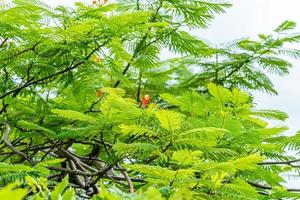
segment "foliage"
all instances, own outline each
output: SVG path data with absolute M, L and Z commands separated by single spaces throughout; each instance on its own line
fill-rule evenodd
M 274 30 L 275 36 L 260 34 L 258 41 L 242 39 L 216 47 L 190 34 L 188 29 L 206 28 L 216 14 L 224 13 L 231 5 L 227 2 L 202 0 L 172 0 L 146 1 L 118 0 L 113 3 L 105 1 L 95 1 L 90 5 L 77 2 L 75 8 L 58 7 L 52 8 L 37 0 L 14 0 L 12 4 L 3 4 L 0 8 L 0 125 L 1 132 L 0 155 L 0 199 L 23 199 L 92 199 L 96 200 L 141 199 L 173 200 L 188 199 L 299 199 L 299 189 L 286 188 L 280 174 L 296 170 L 300 159 L 285 155 L 288 150 L 300 151 L 299 133 L 293 136 L 285 136 L 286 126 L 270 127 L 268 120 L 284 121 L 288 116 L 283 112 L 271 109 L 257 109 L 253 103 L 252 90 L 259 90 L 272 94 L 277 94 L 267 74 L 286 75 L 292 65 L 281 56 L 299 57 L 299 50 L 287 48 L 287 44 L 300 42 L 300 34 L 289 33 L 296 27 L 295 22 L 285 21 Z M 167 60 L 163 59 L 161 53 L 165 49 L 179 57 Z

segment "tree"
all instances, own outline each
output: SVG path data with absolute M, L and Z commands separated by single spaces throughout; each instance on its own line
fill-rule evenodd
M 188 33 L 187 29 L 205 28 L 216 14 L 222 13 L 231 5 L 225 2 L 200 0 L 173 0 L 145 1 L 119 0 L 114 3 L 93 0 L 92 5 L 77 3 L 75 9 L 62 7 L 52 8 L 39 1 L 16 0 L 10 5 L 2 5 L 0 15 L 0 102 L 0 126 L 1 130 L 0 171 L 0 198 L 29 199 L 74 199 L 78 198 L 111 199 L 276 199 L 284 198 L 298 199 L 300 189 L 286 188 L 281 185 L 285 180 L 278 174 L 297 169 L 299 159 L 286 155 L 286 150 L 300 150 L 299 134 L 290 137 L 282 134 L 288 127 L 270 127 L 266 121 L 270 119 L 284 121 L 288 116 L 280 111 L 254 108 L 252 96 L 243 90 L 260 90 L 276 95 L 267 73 L 287 74 L 292 65 L 283 59 L 281 55 L 299 58 L 300 50 L 286 48 L 286 44 L 300 41 L 300 34 L 289 34 L 296 27 L 294 22 L 286 21 L 275 29 L 275 36 L 259 34 L 259 40 L 241 39 L 218 49 Z M 163 47 L 177 55 L 174 59 L 164 60 L 160 54 Z

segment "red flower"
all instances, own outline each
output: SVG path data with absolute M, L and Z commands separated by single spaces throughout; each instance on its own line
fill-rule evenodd
M 97 1 L 95 0 L 93 0 L 92 4 L 95 5 L 97 4 Z
M 145 108 L 150 104 L 151 96 L 146 94 L 147 95 L 144 95 L 141 99 L 142 104 L 142 108 Z

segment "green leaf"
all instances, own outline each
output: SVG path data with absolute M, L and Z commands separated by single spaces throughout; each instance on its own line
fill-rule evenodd
M 60 200 L 62 197 L 63 193 L 66 188 L 68 184 L 68 181 L 69 177 L 67 176 L 65 176 L 63 180 L 55 186 L 54 190 L 51 193 L 51 199 L 56 200 Z
M 224 185 L 221 189 L 222 192 L 225 192 L 224 196 L 230 197 L 234 199 L 248 199 L 250 200 L 259 199 L 258 193 L 257 192 L 253 187 L 243 180 L 239 178 L 237 179 L 236 179 L 231 183 L 224 184 Z
M 264 160 L 265 159 L 261 156 L 257 154 L 253 154 L 242 158 L 237 159 L 233 161 L 232 162 L 235 168 L 239 170 L 254 170 L 259 166 L 256 164 Z
M 170 200 L 191 200 L 195 199 L 194 196 L 194 195 L 196 196 L 197 194 L 189 189 L 185 188 L 180 188 L 178 189 L 173 193 L 169 199 Z
M 76 200 L 77 199 L 76 196 L 75 190 L 72 188 L 68 188 L 64 193 L 62 197 L 62 200 Z
M 24 128 L 32 130 L 43 131 L 41 132 L 46 133 L 46 135 L 53 137 L 57 136 L 55 135 L 57 134 L 53 131 L 49 129 L 33 123 L 31 122 L 26 121 L 22 120 L 18 122 L 18 125 Z
M 232 93 L 227 89 L 223 87 L 215 85 L 216 84 L 210 83 L 208 85 L 208 89 L 211 95 L 217 99 L 221 104 L 223 104 L 227 102 L 231 102 L 233 97 Z
M 38 163 L 36 166 L 44 166 L 42 167 L 46 166 L 60 163 L 65 161 L 67 159 L 63 158 L 59 158 L 55 159 L 47 160 L 46 161 Z
M 282 32 L 294 29 L 296 27 L 296 23 L 295 22 L 286 20 L 287 21 L 285 21 L 278 26 L 274 31 L 278 33 L 282 33 Z
M 95 123 L 99 120 L 98 119 L 89 115 L 85 114 L 72 110 L 67 110 L 53 109 L 52 111 L 53 113 L 65 118 L 73 120 L 75 120 L 87 122 Z
M 278 120 L 285 121 L 288 117 L 288 115 L 287 114 L 283 112 L 278 110 L 265 109 L 263 110 L 255 110 L 251 113 L 253 113 L 253 115 L 264 118 L 274 120 Z
M 121 133 L 122 133 L 126 135 L 142 136 L 143 135 L 148 136 L 152 136 L 157 135 L 157 134 L 153 132 L 153 131 L 146 128 L 135 125 L 127 125 L 123 124 L 119 125 L 119 127 L 121 129 Z
M 234 105 L 240 105 L 248 102 L 250 98 L 250 97 L 247 93 L 240 90 L 236 88 L 234 88 L 232 92 L 233 97 L 232 101 Z
M 25 197 L 28 191 L 25 189 L 14 189 L 16 185 L 17 184 L 10 184 L 4 187 L 5 188 L 0 189 L 0 199 L 6 200 L 10 199 L 17 200 L 23 200 Z
M 181 126 L 182 122 L 182 118 L 181 114 L 178 113 L 173 111 L 165 110 L 161 110 L 156 112 L 156 116 L 160 123 L 160 126 L 165 129 L 169 131 L 173 131 L 179 129 Z
M 194 163 L 195 162 L 200 161 L 200 158 L 199 158 L 202 154 L 202 152 L 200 151 L 194 151 L 182 150 L 178 150 L 180 151 L 175 151 L 172 155 L 172 160 L 177 161 L 178 164 L 181 165 L 190 165 Z

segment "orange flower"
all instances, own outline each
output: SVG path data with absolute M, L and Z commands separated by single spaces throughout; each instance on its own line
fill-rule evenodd
M 96 2 L 98 1 L 94 0 L 92 2 L 93 5 L 96 5 L 98 3 Z
M 98 97 L 102 97 L 103 95 L 103 93 L 101 89 L 98 89 L 96 93 L 97 98 Z

